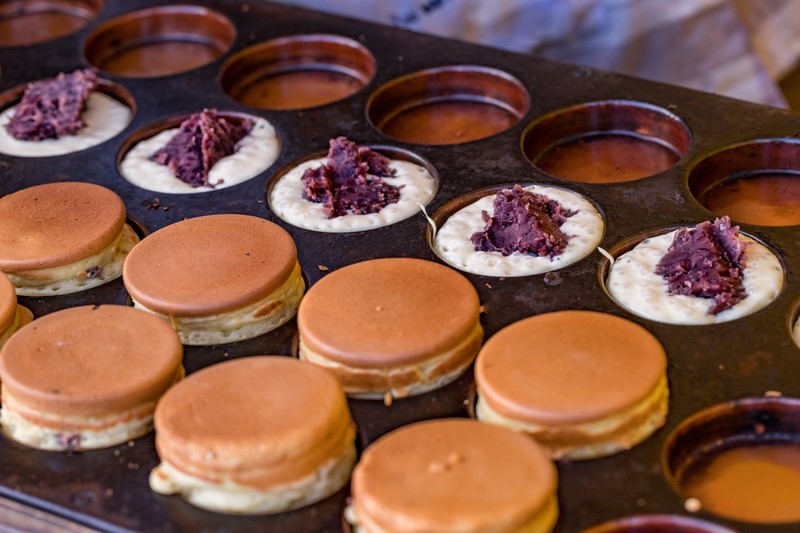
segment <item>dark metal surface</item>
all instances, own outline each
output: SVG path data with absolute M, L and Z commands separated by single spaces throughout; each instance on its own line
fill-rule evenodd
M 266 3 L 217 0 L 202 3 L 227 15 L 238 29 L 234 46 L 223 58 L 197 70 L 165 78 L 127 79 L 102 75 L 124 86 L 135 98 L 138 110 L 131 125 L 115 139 L 85 151 L 58 157 L 27 159 L 0 155 L 0 193 L 5 194 L 36 184 L 76 179 L 105 185 L 123 196 L 129 213 L 152 231 L 185 218 L 211 213 L 247 213 L 275 221 L 287 229 L 296 240 L 304 273 L 312 284 L 329 271 L 354 262 L 379 257 L 408 256 L 436 260 L 425 239 L 425 220 L 421 215 L 392 226 L 354 234 L 324 234 L 297 229 L 278 220 L 268 208 L 264 192 L 273 173 L 296 159 L 326 148 L 329 138 L 343 134 L 360 143 L 391 145 L 407 149 L 431 161 L 440 175 L 440 188 L 428 211 L 432 213 L 447 202 L 478 188 L 516 181 L 563 185 L 588 197 L 599 206 L 607 224 L 603 247 L 609 249 L 625 239 L 656 229 L 714 218 L 690 194 L 685 176 L 705 155 L 729 145 L 759 138 L 798 137 L 800 119 L 788 112 L 673 87 L 540 60 L 530 57 Z M 749 317 L 719 325 L 696 327 L 664 325 L 632 316 L 610 301 L 597 278 L 603 258 L 597 253 L 560 271 L 561 285 L 547 285 L 541 276 L 499 279 L 470 275 L 486 311 L 482 318 L 487 337 L 512 322 L 534 314 L 563 309 L 591 309 L 626 317 L 646 327 L 664 344 L 669 359 L 670 411 L 666 426 L 634 449 L 603 459 L 559 465 L 560 518 L 556 531 L 571 532 L 614 518 L 641 513 L 687 513 L 661 472 L 660 453 L 667 436 L 685 417 L 716 403 L 773 390 L 800 396 L 800 351 L 790 339 L 790 324 L 800 297 L 800 284 L 796 278 L 800 257 L 798 227 L 770 228 L 742 224 L 742 230 L 769 245 L 783 261 L 787 281 L 781 294 L 769 307 Z M 345 490 L 323 502 L 291 513 L 262 517 L 232 517 L 196 510 L 177 497 L 158 497 L 149 490 L 146 478 L 157 460 L 152 435 L 106 450 L 73 454 L 35 451 L 0 438 L 0 493 L 102 530 L 183 531 L 338 531 Z M 687 155 L 672 170 L 635 182 L 601 185 L 562 182 L 537 171 L 524 157 L 519 141 L 527 124 L 543 114 L 576 104 L 607 99 L 631 99 L 667 108 L 686 122 L 694 139 Z M 267 172 L 243 184 L 205 194 L 171 195 L 140 190 L 119 177 L 115 164 L 118 149 L 129 135 L 157 120 L 197 111 L 206 106 L 267 117 L 277 129 L 284 145 L 278 160 Z M 531 109 L 517 125 L 496 136 L 456 146 L 416 146 L 392 140 L 369 126 L 364 107 L 370 94 L 392 78 L 419 70 L 450 64 L 476 64 L 503 70 L 520 80 L 530 93 Z M 305 33 L 335 33 L 362 42 L 377 57 L 377 74 L 361 92 L 340 102 L 318 108 L 295 111 L 267 111 L 247 108 L 229 99 L 218 86 L 218 71 L 226 58 L 248 46 L 272 38 Z M 152 0 L 107 2 L 98 19 L 77 34 L 36 46 L 0 49 L 0 92 L 28 81 L 87 66 L 80 54 L 83 38 L 97 25 L 134 8 L 158 4 Z M 469 374 L 447 388 L 386 407 L 379 402 L 351 401 L 352 412 L 367 442 L 403 424 L 434 417 L 464 416 L 472 378 Z M 257 354 L 291 354 L 297 330 L 294 321 L 262 337 L 230 345 L 186 348 L 185 365 L 189 372 L 226 359 Z M 124 302 L 127 296 L 120 280 L 104 287 L 65 297 L 21 300 L 39 316 L 61 308 L 91 303 Z M 773 526 L 738 524 L 700 512 L 696 516 L 743 531 L 797 531 L 797 525 Z

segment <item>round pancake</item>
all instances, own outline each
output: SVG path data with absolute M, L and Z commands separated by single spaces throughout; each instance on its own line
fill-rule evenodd
M 4 394 L 11 394 L 19 402 L 40 411 L 63 416 L 102 416 L 127 410 L 156 399 L 174 382 L 182 361 L 182 347 L 176 333 L 158 317 L 126 306 L 102 305 L 76 307 L 45 315 L 17 331 L 0 350 L 0 375 Z
M 261 218 L 243 215 L 226 214 L 203 216 L 178 222 L 153 233 L 141 241 L 129 254 L 123 267 L 123 280 L 128 291 L 135 300 L 152 311 L 172 316 L 191 317 L 207 316 L 235 310 L 257 301 L 271 294 L 287 280 L 297 262 L 297 252 L 291 236 L 277 225 Z
M 569 310 L 539 315 L 516 322 L 501 330 L 486 342 L 476 359 L 475 376 L 480 397 L 498 413 L 509 418 L 534 423 L 555 426 L 593 421 L 620 413 L 642 401 L 654 390 L 666 372 L 666 355 L 659 341 L 640 325 L 615 316 L 596 312 Z
M 557 481 L 555 468 L 539 446 L 530 438 L 507 429 L 466 419 L 446 419 L 421 422 L 400 428 L 381 438 L 365 450 L 353 473 L 352 484 L 353 503 L 359 520 L 368 518 L 386 531 L 517 531 L 545 508 L 555 495 Z
M 220 363 L 194 373 L 171 389 L 159 403 L 155 413 L 156 445 L 160 457 L 185 472 L 214 481 L 228 479 L 243 485 L 265 490 L 300 479 L 313 473 L 340 451 L 342 438 L 354 437 L 354 431 L 344 393 L 338 381 L 326 371 L 314 365 L 283 356 L 253 356 Z
M 102 186 L 79 182 L 61 182 L 30 187 L 0 198 L 0 271 L 15 272 L 66 265 L 94 255 L 111 245 L 124 228 L 126 213 L 124 203 L 116 193 Z
M 305 345 L 314 352 L 336 362 L 350 366 L 366 368 L 384 368 L 415 363 L 455 347 L 472 333 L 479 319 L 480 305 L 477 291 L 466 278 L 451 268 L 429 261 L 407 258 L 390 258 L 367 261 L 347 266 L 327 275 L 312 287 L 301 302 L 298 314 L 298 329 Z

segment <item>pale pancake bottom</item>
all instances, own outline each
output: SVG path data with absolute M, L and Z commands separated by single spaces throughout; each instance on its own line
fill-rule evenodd
M 313 473 L 294 482 L 274 487 L 268 490 L 260 490 L 240 484 L 228 479 L 218 483 L 208 481 L 181 471 L 163 458 L 161 464 L 151 471 L 149 481 L 151 489 L 157 493 L 167 495 L 178 494 L 194 506 L 216 512 L 236 514 L 266 514 L 282 512 L 302 507 L 322 500 L 333 494 L 347 483 L 356 460 L 356 452 L 355 445 L 350 445 L 343 456 L 334 458 L 316 469 Z
M 133 246 L 139 242 L 139 238 L 129 225 L 125 224 L 119 236 L 107 247 L 100 252 L 85 259 L 66 265 L 42 269 L 6 273 L 11 281 L 15 286 L 18 295 L 35 297 L 64 295 L 90 289 L 114 280 L 121 276 L 124 261 Z M 87 270 L 98 266 L 102 269 L 97 277 L 92 278 L 87 275 Z
M 480 347 L 483 336 L 483 330 L 478 321 L 472 331 L 455 347 L 410 365 L 387 368 L 367 368 L 351 366 L 334 361 L 310 349 L 305 343 L 301 334 L 299 341 L 299 358 L 323 367 L 332 372 L 339 380 L 348 396 L 353 398 L 372 399 L 384 399 L 388 393 L 393 398 L 401 398 L 422 394 L 442 387 L 454 381 L 463 374 L 475 358 Z
M 510 526 L 506 528 L 497 527 L 491 530 L 497 533 L 548 533 L 552 531 L 557 521 L 559 511 L 557 497 L 554 493 L 547 501 L 540 511 L 523 524 Z M 389 530 L 376 524 L 367 516 L 359 515 L 355 506 L 351 504 L 345 508 L 344 517 L 350 524 L 354 533 L 396 533 L 405 529 Z M 458 531 L 462 533 L 480 533 L 484 529 L 477 527 L 470 527 L 466 524 L 468 517 L 462 517 L 462 521 L 458 525 Z M 457 494 L 458 488 L 454 486 L 453 491 Z M 408 531 L 418 531 L 418 529 L 408 529 Z M 452 530 L 457 530 L 455 523 Z
M 52 451 L 83 450 L 106 448 L 126 442 L 149 433 L 153 428 L 153 417 L 158 398 L 143 403 L 121 412 L 112 413 L 104 416 L 80 416 L 60 415 L 30 407 L 19 401 L 9 392 L 8 387 L 3 386 L 2 393 L 3 406 L 0 410 L 0 424 L 5 434 L 11 439 L 34 448 Z M 180 366 L 174 378 L 173 384 L 183 379 L 185 375 L 184 367 Z
M 264 298 L 239 310 L 203 317 L 183 317 L 166 315 L 150 309 L 133 299 L 134 307 L 153 314 L 166 321 L 175 329 L 184 345 L 215 345 L 235 342 L 259 336 L 279 327 L 295 316 L 305 288 L 300 266 L 297 262 L 288 279 L 280 287 Z
M 10 326 L 0 333 L 0 348 L 8 339 L 13 333 L 26 324 L 32 321 L 33 315 L 29 309 L 23 306 L 18 304 L 17 307 L 15 318 Z
M 493 409 L 484 397 L 478 399 L 476 407 L 476 417 L 481 421 L 506 427 L 529 435 L 537 441 L 553 459 L 564 460 L 575 460 L 590 459 L 609 455 L 629 449 L 649 436 L 665 423 L 668 407 L 669 391 L 665 375 L 644 399 L 623 411 L 598 420 L 581 423 L 557 425 L 547 425 L 518 420 L 500 414 Z
M 6 435 L 15 441 L 37 449 L 53 451 L 84 450 L 110 447 L 140 437 L 153 429 L 153 414 L 155 407 L 155 401 L 149 405 L 149 415 L 134 419 L 133 410 L 128 414 L 116 414 L 109 417 L 64 417 L 59 423 L 65 422 L 76 428 L 81 427 L 104 426 L 112 420 L 131 418 L 125 422 L 112 423 L 109 427 L 102 429 L 94 429 L 66 430 L 53 428 L 33 422 L 22 414 L 15 411 L 15 402 L 10 402 L 7 392 L 4 396 L 4 406 L 0 411 L 0 422 Z M 55 418 L 55 416 L 42 412 L 38 412 L 38 418 Z

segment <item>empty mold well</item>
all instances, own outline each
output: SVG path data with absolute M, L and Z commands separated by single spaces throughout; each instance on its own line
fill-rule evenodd
M 227 18 L 215 11 L 198 6 L 173 5 L 151 8 L 132 12 L 106 22 L 92 31 L 84 42 L 83 53 L 87 61 L 97 68 L 118 76 L 138 78 L 160 77 L 193 70 L 215 61 L 230 49 L 236 34 L 235 27 Z
M 589 183 L 613 183 L 637 180 L 666 171 L 687 155 L 691 144 L 691 136 L 687 127 L 679 117 L 664 109 L 646 103 L 620 100 L 613 100 L 583 104 L 552 112 L 537 119 L 529 125 L 522 137 L 522 150 L 532 164 L 547 174 L 570 181 Z
M 257 108 L 279 110 L 302 109 L 331 103 L 347 97 L 359 91 L 370 82 L 376 71 L 376 63 L 372 54 L 364 47 L 355 41 L 341 36 L 319 34 L 315 35 L 301 35 L 276 39 L 248 48 L 231 57 L 222 68 L 220 82 L 223 89 L 230 97 L 242 104 Z
M 519 122 L 527 112 L 530 104 L 528 93 L 518 80 L 503 71 L 481 66 L 460 65 L 425 70 L 399 77 L 382 86 L 370 97 L 367 108 L 367 116 L 374 127 L 393 138 L 410 143 L 430 145 L 459 144 L 488 137 L 507 130 Z

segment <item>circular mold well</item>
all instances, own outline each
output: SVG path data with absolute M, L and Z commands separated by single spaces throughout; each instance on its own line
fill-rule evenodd
M 674 226 L 653 229 L 624 239 L 607 250 L 598 270 L 598 281 L 609 298 L 620 307 L 642 318 L 662 323 L 689 326 L 701 326 L 721 323 L 744 318 L 767 307 L 779 297 L 786 283 L 786 263 L 773 247 L 749 234 L 738 233 L 748 244 L 748 262 L 743 274 L 743 284 L 748 296 L 735 305 L 716 314 L 708 314 L 716 302 L 711 298 L 678 294 L 669 294 L 667 283 L 656 271 L 656 267 L 674 240 L 674 232 L 683 228 L 691 229 L 696 226 Z
M 320 167 L 329 151 L 321 151 L 307 155 L 288 164 L 275 173 L 267 185 L 266 200 L 273 213 L 282 220 L 297 227 L 312 231 L 331 233 L 350 233 L 370 230 L 399 223 L 419 213 L 419 204 L 426 206 L 432 201 L 438 191 L 440 180 L 436 169 L 431 162 L 411 151 L 397 147 L 382 145 L 362 145 L 392 160 L 408 163 L 403 170 L 398 170 L 394 177 L 396 179 L 402 176 L 402 182 L 389 181 L 389 185 L 402 186 L 400 201 L 386 206 L 376 213 L 357 215 L 350 212 L 342 216 L 327 218 L 322 211 L 322 204 L 303 199 L 303 187 L 301 179 L 306 169 Z M 420 172 L 419 179 L 414 179 L 416 171 Z M 411 193 L 412 197 L 404 196 Z
M 800 224 L 800 141 L 785 139 L 753 141 L 729 147 L 714 153 L 697 163 L 689 172 L 688 183 L 690 191 L 698 202 L 715 214 L 730 216 L 733 220 L 750 224 L 768 226 L 784 226 Z
M 89 34 L 83 45 L 83 54 L 88 62 L 99 69 L 121 77 L 144 78 L 165 76 L 193 70 L 215 61 L 230 49 L 236 34 L 235 27 L 226 17 L 212 10 L 197 6 L 173 5 L 146 9 L 129 13 L 102 24 Z
M 91 134 L 79 140 L 81 129 L 76 136 L 63 136 L 57 140 L 47 139 L 40 141 L 18 141 L 9 135 L 4 126 L 11 118 L 10 114 L 6 120 L 6 114 L 11 112 L 10 108 L 17 105 L 23 96 L 28 84 L 19 85 L 0 94 L 0 153 L 20 157 L 48 157 L 68 154 L 87 149 L 105 142 L 118 135 L 130 124 L 137 112 L 136 100 L 124 86 L 98 77 L 95 91 L 109 97 L 105 102 L 99 102 L 100 107 L 93 114 L 91 106 L 93 98 L 89 98 L 89 108 L 80 115 L 87 121 Z M 56 143 L 63 139 L 74 141 L 67 144 Z M 104 122 L 101 129 L 91 121 Z M 41 148 L 41 150 L 28 151 L 27 146 Z M 129 111 L 126 118 L 122 106 L 126 107 Z M 76 147 L 73 142 L 79 143 Z
M 583 530 L 583 533 L 734 533 L 733 530 L 705 521 L 678 515 L 638 515 L 614 520 Z
M 26 46 L 45 42 L 77 32 L 95 19 L 103 4 L 103 0 L 42 0 L 34 2 L 21 0 L 13 0 L 6 2 L 0 3 L 0 47 Z
M 759 524 L 776 524 L 800 522 L 800 508 L 797 504 L 797 496 L 800 492 L 800 398 L 752 397 L 716 405 L 697 413 L 680 424 L 667 439 L 662 452 L 662 466 L 669 483 L 683 498 L 695 498 L 703 510 L 730 519 Z
M 561 282 L 557 271 L 584 259 L 596 249 L 605 234 L 605 221 L 601 208 L 585 195 L 559 185 L 524 182 L 500 184 L 474 190 L 448 201 L 429 217 L 435 228 L 429 223 L 426 229 L 426 239 L 433 253 L 446 264 L 463 272 L 499 278 L 544 275 L 546 284 L 557 284 Z M 484 210 L 494 216 L 494 203 L 498 193 L 507 189 L 513 189 L 515 185 L 558 202 L 565 210 L 574 212 L 558 225 L 570 238 L 561 254 L 539 256 L 534 253 L 513 253 L 504 256 L 501 252 L 476 251 L 470 237 L 475 233 L 485 231 L 486 221 L 481 217 Z
M 552 112 L 537 119 L 528 126 L 522 137 L 522 150 L 526 157 L 535 167 L 552 176 L 571 181 L 587 183 L 611 183 L 632 181 L 658 174 L 671 168 L 688 154 L 691 144 L 691 132 L 681 119 L 667 110 L 647 103 L 622 100 L 610 100 L 583 104 Z
M 488 137 L 507 130 L 519 122 L 529 109 L 530 103 L 528 92 L 516 78 L 502 71 L 482 66 L 460 65 L 424 70 L 397 78 L 383 85 L 371 95 L 367 105 L 367 117 L 373 126 L 390 137 L 410 143 L 429 145 L 459 144 Z
M 365 47 L 352 39 L 335 35 L 316 34 L 284 37 L 250 47 L 234 55 L 222 67 L 220 81 L 223 90 L 233 99 L 242 104 L 260 109 L 285 110 L 310 108 L 338 101 L 358 92 L 372 80 L 376 70 L 376 59 Z
M 233 123 L 239 123 L 246 119 L 253 121 L 253 126 L 249 133 L 236 144 L 234 153 L 216 161 L 209 171 L 209 185 L 193 186 L 178 179 L 167 165 L 161 165 L 152 159 L 153 154 L 168 143 L 179 130 L 181 124 L 192 115 L 175 116 L 159 120 L 147 125 L 130 135 L 122 144 L 116 155 L 116 168 L 120 175 L 131 184 L 149 191 L 171 194 L 190 194 L 211 192 L 241 184 L 259 175 L 268 169 L 279 157 L 282 146 L 282 141 L 271 123 L 260 117 L 239 112 L 219 111 L 216 115 Z M 132 158 L 126 161 L 130 154 Z

